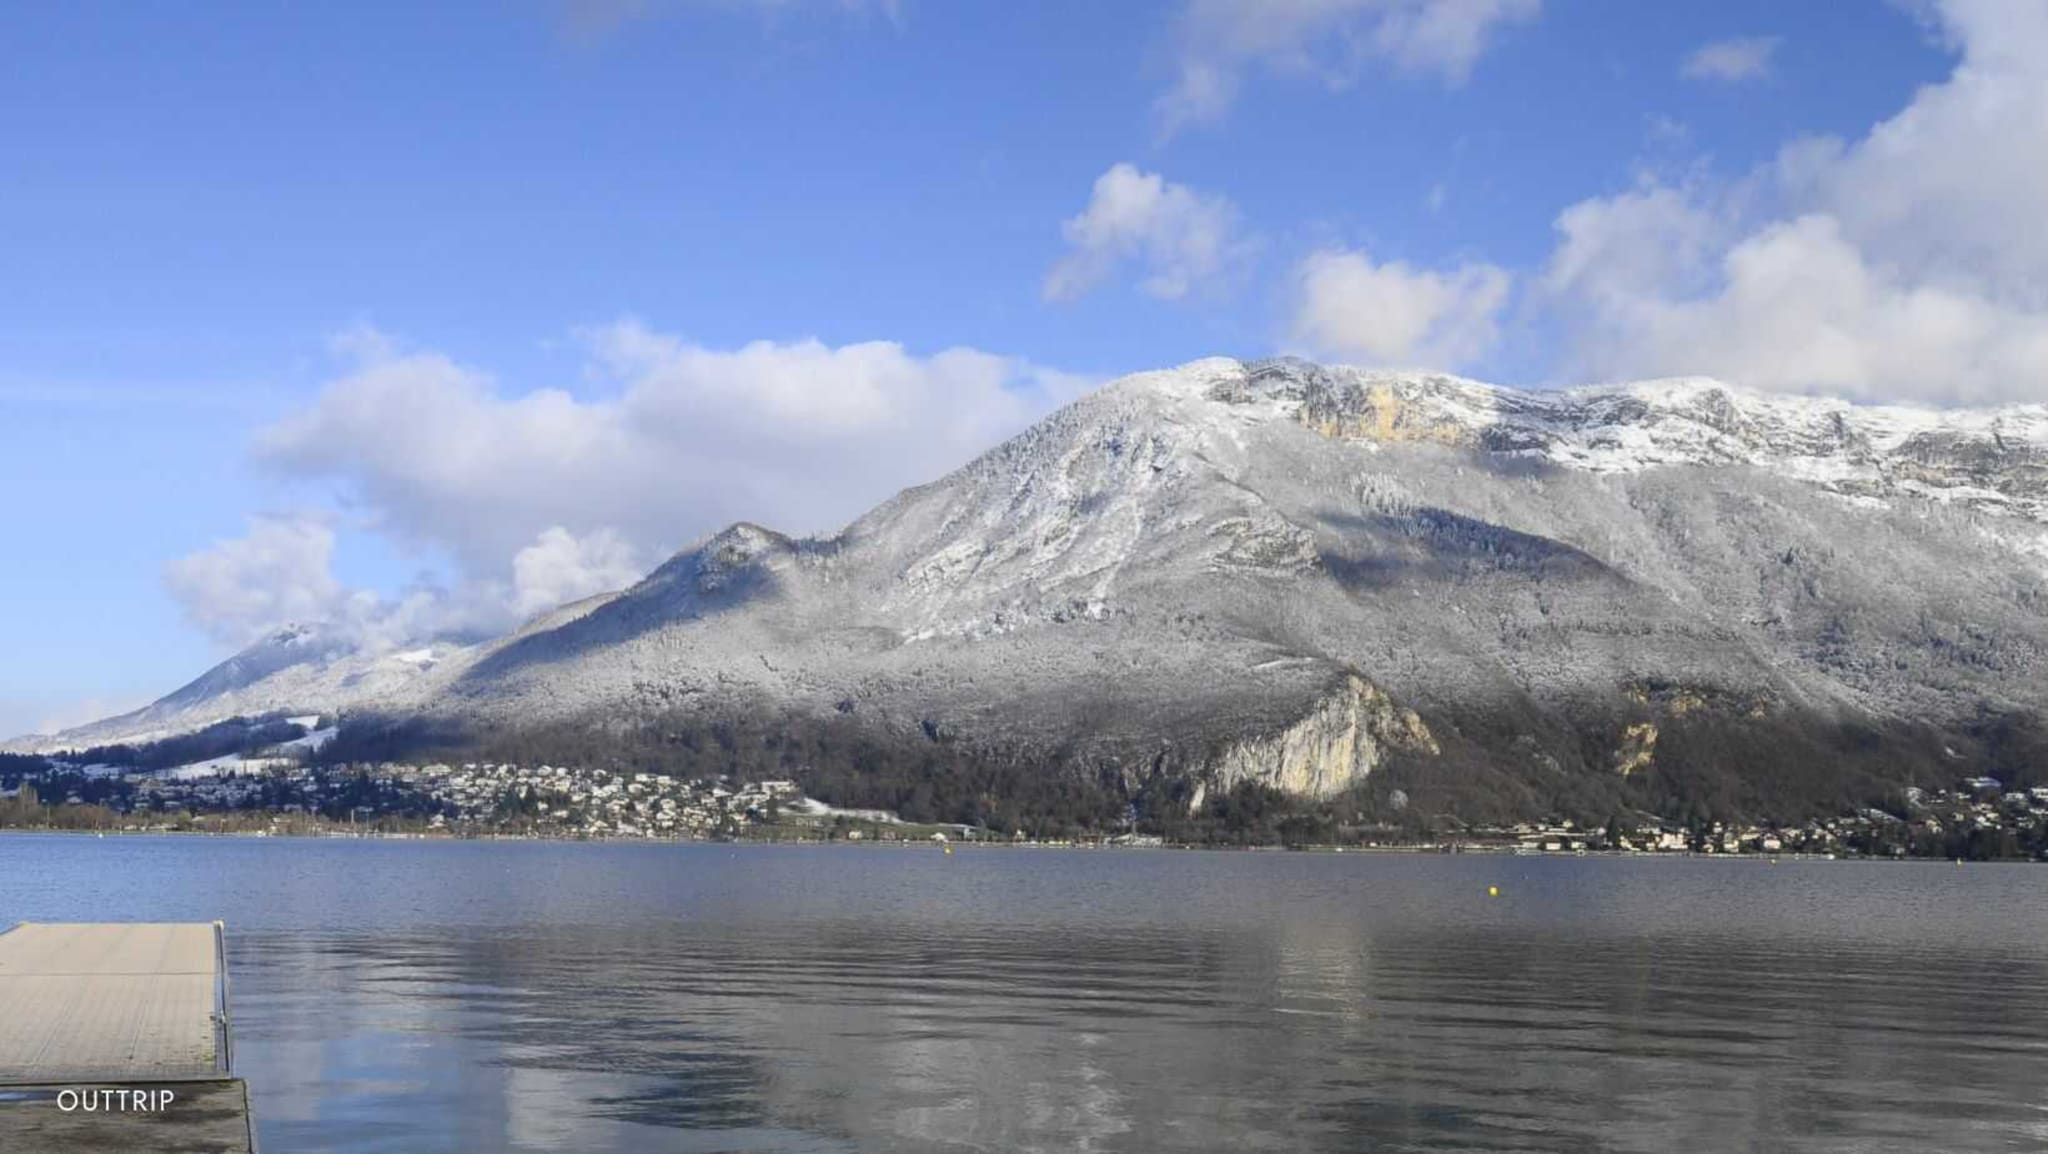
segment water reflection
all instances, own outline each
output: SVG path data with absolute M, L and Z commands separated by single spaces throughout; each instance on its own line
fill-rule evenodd
M 2048 1115 L 2048 871 L 1834 865 L 1762 869 L 1703 863 L 964 851 L 949 858 L 905 852 L 574 847 L 268 846 L 261 855 L 193 841 L 137 852 L 150 880 L 104 895 L 146 910 L 71 910 L 68 916 L 180 916 L 177 906 L 230 905 L 240 1064 L 251 1080 L 266 1150 L 923 1150 L 1504 1149 L 1554 1150 L 2014 1148 L 2041 1144 Z M 67 917 L 61 891 L 0 890 L 26 916 Z M 0 867 L 25 861 L 0 838 Z

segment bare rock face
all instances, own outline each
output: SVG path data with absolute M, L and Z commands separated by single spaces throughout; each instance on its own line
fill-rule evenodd
M 1624 777 L 1648 770 L 1653 765 L 1655 749 L 1660 732 L 1654 722 L 1638 722 L 1629 725 L 1624 731 L 1621 743 L 1613 755 L 1616 771 Z
M 1379 765 L 1388 750 L 1396 749 L 1435 755 L 1441 752 L 1435 738 L 1416 711 L 1399 706 L 1381 688 L 1354 673 L 1303 717 L 1278 733 L 1233 744 L 1218 758 L 1209 770 L 1219 789 L 1225 790 L 1249 780 L 1298 796 L 1328 798 L 1358 785 Z
M 1340 390 L 1324 387 L 1309 389 L 1297 414 L 1297 420 L 1327 438 L 1390 443 L 1432 443 L 1463 448 L 1478 447 L 1486 430 L 1460 418 L 1449 407 L 1429 405 L 1429 393 L 1415 388 L 1399 388 L 1390 381 L 1368 381 Z M 1439 379 L 1433 383 L 1437 389 L 1454 389 L 1453 383 Z

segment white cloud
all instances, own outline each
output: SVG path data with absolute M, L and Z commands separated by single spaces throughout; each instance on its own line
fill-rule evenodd
M 267 466 L 294 477 L 331 481 L 360 523 L 403 544 L 454 558 L 458 581 L 449 589 L 421 587 L 391 599 L 342 590 L 328 570 L 334 534 L 323 522 L 258 519 L 249 535 L 175 563 L 166 577 L 191 617 L 225 640 L 239 640 L 291 616 L 337 621 L 377 648 L 451 630 L 495 629 L 555 605 L 630 583 L 674 549 L 733 520 L 752 520 L 797 533 L 833 529 L 893 493 L 947 471 L 1089 387 L 1084 379 L 963 347 L 919 357 L 888 341 L 831 347 L 812 340 L 712 350 L 624 321 L 580 333 L 591 356 L 594 397 L 552 388 L 505 394 L 484 374 L 431 351 L 402 351 L 374 332 L 356 333 L 336 346 L 358 360 L 307 408 L 259 434 L 255 452 Z
M 1782 41 L 1780 37 L 1748 37 L 1721 40 L 1706 44 L 1689 54 L 1681 64 L 1681 74 L 1688 78 L 1732 83 L 1761 78 L 1769 73 L 1774 56 Z
M 1760 387 L 1954 404 L 2048 399 L 2048 213 L 2048 136 L 2048 7 L 1983 0 L 1949 0 L 1933 10 L 1960 59 L 1947 81 L 1920 89 L 1905 108 L 1856 141 L 1812 137 L 1786 145 L 1774 162 L 1736 182 L 1675 187 L 1654 182 L 1625 194 L 1574 204 L 1556 220 L 1560 238 L 1545 281 L 1574 325 L 1575 372 L 1604 377 L 1706 372 Z
M 1069 251 L 1051 269 L 1042 288 L 1047 300 L 1073 300 L 1100 284 L 1126 262 L 1136 261 L 1144 267 L 1143 291 L 1163 299 L 1176 299 L 1220 275 L 1245 249 L 1236 235 L 1237 210 L 1225 197 L 1201 193 L 1121 162 L 1104 172 L 1094 183 L 1089 202 L 1082 212 L 1064 222 L 1062 229 Z
M 1462 84 L 1500 26 L 1535 16 L 1538 0 L 1191 0 L 1177 20 L 1177 79 L 1154 105 L 1163 133 L 1170 134 L 1189 124 L 1218 119 L 1234 100 L 1244 73 L 1255 66 L 1316 77 L 1334 90 L 1352 84 L 1371 60 L 1385 60 L 1406 71 L 1435 74 L 1449 84 Z
M 1712 294 L 1692 299 L 1611 293 L 1598 314 L 1612 340 L 1593 339 L 1594 348 L 1612 350 L 1611 373 L 1679 371 L 1680 365 L 1759 387 L 1878 398 L 1905 397 L 1969 403 L 2041 398 L 2048 378 L 2048 316 L 2005 308 L 1980 294 L 1905 280 L 1891 269 L 1875 264 L 1845 238 L 1837 218 L 1819 213 L 1769 225 L 1730 248 L 1720 261 L 1721 286 Z
M 654 559 L 605 527 L 579 538 L 560 526 L 548 527 L 512 556 L 505 571 L 470 575 L 451 587 L 421 581 L 391 596 L 345 587 L 332 570 L 336 535 L 326 516 L 316 513 L 252 517 L 245 536 L 221 540 L 165 566 L 165 586 L 189 619 L 226 647 L 240 648 L 286 622 L 317 623 L 361 648 L 379 653 L 431 638 L 500 632 L 555 606 L 630 585 L 650 568 Z
M 640 578 L 650 568 L 646 557 L 616 532 L 603 528 L 580 539 L 557 525 L 542 532 L 533 543 L 516 553 L 512 560 L 512 604 L 516 614 L 525 617 L 602 592 L 624 588 Z
M 1640 297 L 1704 286 L 1703 269 L 1716 245 L 1725 239 L 1725 220 L 1688 191 L 1653 183 L 1632 192 L 1578 203 L 1561 212 L 1554 227 L 1562 235 L 1549 263 L 1546 281 L 1552 291 L 1582 295 L 1603 310 L 1625 310 Z
M 1348 250 L 1324 250 L 1310 254 L 1297 269 L 1298 295 L 1293 325 L 1294 335 L 1319 355 L 1372 365 L 1453 368 L 1481 356 L 1496 339 L 1499 313 L 1507 298 L 1512 278 L 1504 270 L 1488 264 L 1468 263 L 1447 271 L 1416 269 L 1398 261 L 1375 264 L 1366 253 Z
M 243 537 L 214 542 L 212 546 L 165 564 L 165 585 L 191 622 L 224 643 L 240 645 L 264 629 L 286 621 L 317 621 L 330 618 L 342 605 L 346 595 L 330 569 L 336 534 L 330 526 L 313 517 L 258 516 L 250 519 L 249 532 Z
M 422 583 L 389 597 L 345 587 L 333 572 L 334 518 L 317 512 L 254 517 L 245 533 L 166 564 L 164 583 L 189 620 L 226 645 L 239 645 L 287 620 L 325 622 L 371 650 L 389 648 L 432 636 L 498 630 L 553 606 L 632 583 L 671 549 L 733 520 L 751 519 L 799 532 L 832 528 L 904 486 L 928 480 L 1086 389 L 1083 379 L 967 348 L 918 357 L 886 341 L 831 348 L 813 340 L 710 351 L 628 321 L 582 333 L 604 395 L 585 399 L 556 388 L 504 396 L 486 376 L 434 352 L 404 352 L 373 329 L 338 336 L 334 348 L 356 364 L 311 404 L 258 436 L 257 458 L 284 474 L 334 482 L 358 522 L 409 547 L 451 556 L 457 571 L 451 587 Z
M 1792 198 L 1822 206 L 1842 220 L 1846 234 L 1916 279 L 1980 284 L 1985 290 L 2016 301 L 2048 302 L 2048 164 L 2048 5 L 1990 0 L 1949 0 L 1938 8 L 1950 39 L 1962 52 L 1956 69 L 1944 83 L 1921 88 L 1907 107 L 1852 144 L 1826 139 L 1803 141 L 1788 149 L 1776 169 Z

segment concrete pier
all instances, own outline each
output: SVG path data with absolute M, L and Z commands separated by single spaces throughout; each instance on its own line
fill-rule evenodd
M 119 923 L 89 924 L 24 923 L 0 932 L 0 1150 L 162 1150 L 253 1151 L 255 1144 L 244 1083 L 234 1077 L 223 926 L 212 924 Z

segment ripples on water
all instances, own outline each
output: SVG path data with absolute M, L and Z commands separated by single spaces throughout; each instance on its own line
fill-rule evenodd
M 1201 1150 L 1233 1149 L 1822 1150 L 2033 1149 L 2048 1142 L 2048 870 L 2021 866 L 1413 856 L 746 847 L 0 837 L 0 919 L 228 920 L 238 1044 L 266 1151 Z

